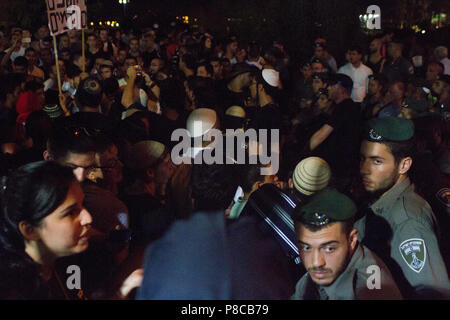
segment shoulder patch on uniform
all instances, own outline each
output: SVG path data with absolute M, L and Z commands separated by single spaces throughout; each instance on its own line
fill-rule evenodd
M 450 207 L 450 188 L 443 188 L 438 191 L 436 195 L 437 198 L 444 206 L 449 207 Z
M 425 265 L 426 259 L 426 251 L 425 240 L 417 238 L 413 238 L 404 241 L 399 245 L 399 249 L 402 256 L 407 265 L 414 271 L 419 274 Z
M 414 74 L 414 69 L 412 65 L 410 65 L 408 69 L 408 71 L 410 74 Z

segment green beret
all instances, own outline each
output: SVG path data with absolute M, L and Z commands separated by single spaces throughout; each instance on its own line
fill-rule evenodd
M 384 117 L 382 118 L 374 118 L 368 121 L 366 126 L 367 126 L 365 131 L 367 140 L 372 141 L 378 142 L 387 141 L 397 142 L 406 141 L 412 138 L 414 134 L 414 125 L 412 121 L 408 119 L 403 118 L 391 117 Z
M 350 198 L 334 189 L 330 188 L 326 188 L 314 195 L 314 196 L 305 206 L 297 207 L 293 214 L 294 220 L 300 221 L 305 224 L 316 226 L 322 226 L 330 223 L 344 221 L 354 217 L 357 211 L 356 205 L 354 203 Z

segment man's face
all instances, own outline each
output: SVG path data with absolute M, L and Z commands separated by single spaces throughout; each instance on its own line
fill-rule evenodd
M 14 32 L 11 37 L 11 44 L 13 45 L 16 41 L 21 39 L 22 37 L 22 33 L 19 31 L 15 32 Z
M 238 49 L 238 44 L 237 42 L 233 42 L 228 45 L 228 49 L 231 53 L 236 54 L 236 53 Z
M 161 63 L 160 59 L 152 59 L 150 67 L 150 73 L 153 75 L 157 74 L 161 69 L 162 67 L 162 61 Z
M 387 100 L 398 100 L 403 98 L 403 92 L 399 86 L 399 85 L 395 83 L 390 86 L 386 95 L 387 95 Z
M 200 77 L 208 77 L 210 78 L 211 76 L 207 71 L 205 67 L 203 66 L 199 66 L 197 69 L 197 73 L 196 75 Z
M 317 58 L 322 59 L 324 55 L 325 52 L 323 48 L 321 47 L 315 47 L 314 52 L 314 56 Z
M 375 39 L 370 43 L 369 48 L 370 53 L 374 53 L 378 52 L 380 48 L 382 43 L 380 39 Z
M 318 92 L 320 88 L 326 88 L 326 84 L 321 80 L 323 79 L 318 78 L 314 78 L 312 84 L 314 94 Z
M 394 158 L 387 145 L 380 143 L 363 140 L 360 150 L 360 172 L 365 190 L 371 193 L 380 193 L 389 189 L 393 186 L 399 177 L 398 168 Z
M 63 80 L 64 79 L 66 74 L 65 73 L 65 66 L 63 62 L 61 61 L 59 61 L 59 68 L 61 80 Z M 51 71 L 52 69 L 51 76 L 54 78 L 52 79 L 56 79 L 57 75 L 56 65 L 52 65 Z
M 42 39 L 46 38 L 46 37 L 50 36 L 50 34 L 49 30 L 47 26 L 41 26 L 38 31 L 39 38 Z
M 118 54 L 118 59 L 117 59 L 120 64 L 123 64 L 124 63 L 127 56 L 127 52 L 124 50 L 120 50 Z
M 69 152 L 66 156 L 64 160 L 62 160 L 60 164 L 72 168 L 74 174 L 76 178 L 79 182 L 83 182 L 91 171 L 96 169 L 95 157 L 95 153 L 93 152 L 82 154 L 75 153 Z
M 132 39 L 130 42 L 130 50 L 131 52 L 135 52 L 139 51 L 139 41 L 136 39 Z
M 312 66 L 313 73 L 321 73 L 326 71 L 322 64 L 318 62 L 314 62 L 313 61 Z
M 300 258 L 311 278 L 314 283 L 323 286 L 328 286 L 332 284 L 346 268 L 353 252 L 351 244 L 352 241 L 356 243 L 354 239 L 355 235 L 354 230 L 348 238 L 344 230 L 343 223 L 334 223 L 315 232 L 310 231 L 301 223 L 296 222 L 295 227 L 298 241 L 298 245 Z
M 372 96 L 378 93 L 381 89 L 381 87 L 378 80 L 372 79 L 370 81 L 369 79 L 368 91 L 369 95 L 373 95 Z
M 389 57 L 394 58 L 395 58 L 397 54 L 400 49 L 398 44 L 390 42 L 387 47 L 387 53 Z
M 66 51 L 63 51 L 61 54 L 60 60 L 61 58 L 61 60 L 69 62 L 71 57 L 70 56 L 70 52 Z
M 313 73 L 312 67 L 310 65 L 306 65 L 301 68 L 301 72 L 304 78 L 306 79 L 310 79 Z
M 102 69 L 101 67 L 101 76 L 103 79 L 107 79 L 112 78 L 113 75 L 112 72 L 111 68 L 107 67 L 103 67 Z
M 30 65 L 37 65 L 37 56 L 35 51 L 31 50 L 25 54 L 25 57 L 28 61 Z
M 102 43 L 103 41 L 103 43 L 108 41 L 108 31 L 106 30 L 101 30 L 99 34 L 99 36 Z
M 102 58 L 97 58 L 95 61 L 94 67 L 100 74 L 100 66 L 104 63 L 104 59 Z
M 434 92 L 439 96 L 441 96 L 443 91 L 444 91 L 445 86 L 445 82 L 440 80 L 437 80 L 433 82 L 432 87 L 433 92 Z
M 97 37 L 93 36 L 89 36 L 88 39 L 87 43 L 90 48 L 97 48 L 98 46 L 98 41 Z
M 211 64 L 213 68 L 215 77 L 220 77 L 222 72 L 222 66 L 220 62 L 221 61 L 211 61 Z
M 355 50 L 351 50 L 350 53 L 350 63 L 355 64 L 359 64 L 361 62 L 362 56 L 360 53 Z

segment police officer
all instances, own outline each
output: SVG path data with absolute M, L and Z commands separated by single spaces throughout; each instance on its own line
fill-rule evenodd
M 435 217 L 428 203 L 415 192 L 415 188 L 408 176 L 412 163 L 414 128 L 412 121 L 404 118 L 387 117 L 373 119 L 368 122 L 365 131 L 365 136 L 360 149 L 361 158 L 360 167 L 360 172 L 365 190 L 369 192 L 372 199 L 364 210 L 364 215 L 356 224 L 362 243 L 372 250 L 386 262 L 402 292 L 403 296 L 409 298 L 437 298 L 448 297 L 450 290 L 450 284 L 439 246 L 436 228 Z
M 406 82 L 411 75 L 414 74 L 414 70 L 413 66 L 407 59 L 402 56 L 403 44 L 398 38 L 394 38 L 388 45 L 387 52 L 389 59 L 385 64 L 382 71 L 386 76 L 391 83 L 397 81 Z
M 305 206 L 297 207 L 293 215 L 295 222 L 295 228 L 297 236 L 300 258 L 308 272 L 297 282 L 295 294 L 290 298 L 296 300 L 317 300 L 390 299 L 401 299 L 400 292 L 385 264 L 367 248 L 358 242 L 358 232 L 353 226 L 355 214 L 357 210 L 355 205 L 351 199 L 331 188 L 327 188 L 317 193 Z

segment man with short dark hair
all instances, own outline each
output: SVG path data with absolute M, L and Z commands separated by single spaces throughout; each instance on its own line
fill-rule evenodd
M 201 62 L 203 63 L 199 63 L 197 66 L 196 74 L 198 77 L 211 78 L 213 77 L 213 68 L 210 64 L 206 62 Z
M 94 140 L 88 135 L 90 134 L 87 128 L 81 127 L 62 127 L 55 130 L 47 142 L 47 149 L 44 153 L 43 156 L 45 160 L 53 160 L 65 166 L 71 167 L 77 180 L 82 183 L 92 172 L 96 170 L 95 159 L 96 146 Z
M 406 82 L 410 76 L 414 74 L 414 68 L 412 64 L 408 60 L 402 56 L 403 44 L 399 39 L 395 38 L 387 44 L 387 54 L 389 58 L 387 62 L 384 65 L 382 72 L 387 77 L 389 82 L 400 81 Z
M 38 59 L 36 51 L 32 48 L 31 47 L 25 50 L 25 57 L 28 61 L 28 70 L 27 70 L 29 75 L 39 78 L 43 80 L 44 78 L 44 71 L 37 66 L 38 64 Z
M 350 99 L 350 94 L 353 87 L 353 82 L 351 78 L 343 74 L 338 73 L 329 75 L 328 84 L 329 97 L 333 100 L 336 105 L 332 114 L 328 121 L 318 130 L 311 136 L 309 143 L 309 149 L 316 155 L 328 162 L 331 168 L 338 187 L 345 189 L 349 186 L 353 172 L 350 163 L 357 164 L 358 158 L 359 135 L 360 123 L 359 109 L 356 103 Z
M 297 236 L 300 259 L 308 272 L 297 282 L 295 294 L 290 298 L 296 300 L 347 300 L 370 299 L 401 299 L 401 294 L 385 264 L 370 250 L 358 242 L 358 231 L 353 228 L 353 221 L 357 210 L 355 205 L 351 199 L 331 188 L 326 188 L 314 196 L 306 205 L 297 207 L 293 215 Z M 372 282 L 371 276 L 374 272 L 378 272 L 378 281 Z
M 440 252 L 438 241 L 436 219 L 428 203 L 415 192 L 415 188 L 408 176 L 410 170 L 413 163 L 414 141 L 414 125 L 410 120 L 401 118 L 388 117 L 372 119 L 368 121 L 360 151 L 361 157 L 360 172 L 365 190 L 370 194 L 371 198 L 364 215 L 356 224 L 363 244 L 379 255 L 388 266 L 404 296 L 408 298 L 448 298 L 450 293 L 450 284 L 443 259 Z
M 356 46 L 354 46 L 349 49 L 350 57 L 350 62 L 343 66 L 338 70 L 338 73 L 342 73 L 348 75 L 353 81 L 353 87 L 351 97 L 354 102 L 362 102 L 366 95 L 369 81 L 368 76 L 373 74 L 372 70 L 361 62 L 362 60 L 362 49 Z

